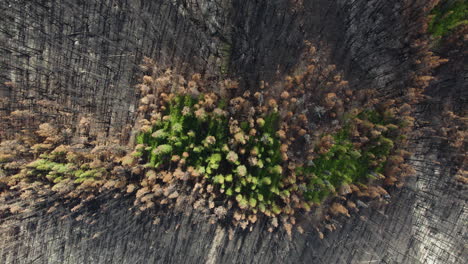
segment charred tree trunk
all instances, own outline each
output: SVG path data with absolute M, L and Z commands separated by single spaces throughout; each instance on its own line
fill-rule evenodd
M 415 69 L 412 42 L 418 38 L 422 21 L 427 15 L 427 1 L 337 0 L 292 1 L 284 0 L 235 1 L 225 0 L 208 1 L 164 0 L 147 1 L 127 0 L 88 1 L 70 0 L 5 0 L 0 3 L 0 96 L 0 114 L 6 115 L 17 109 L 41 113 L 38 122 L 52 118 L 66 126 L 76 127 L 83 116 L 92 117 L 91 132 L 99 142 L 105 142 L 116 138 L 122 142 L 128 142 L 127 126 L 134 123 L 138 98 L 134 86 L 141 77 L 138 67 L 144 56 L 154 58 L 158 64 L 165 65 L 187 74 L 198 72 L 214 76 L 235 76 L 241 78 L 243 88 L 248 89 L 260 80 L 275 81 L 290 73 L 299 62 L 304 40 L 313 41 L 345 75 L 354 89 L 373 88 L 389 95 L 399 94 L 408 84 Z M 417 172 L 402 189 L 393 190 L 388 206 L 376 208 L 361 203 L 359 214 L 339 223 L 340 227 L 321 240 L 316 233 L 294 234 L 291 241 L 281 232 L 268 233 L 264 223 L 257 224 L 252 232 L 239 233 L 231 240 L 227 231 L 221 225 L 211 224 L 197 212 L 165 212 L 159 225 L 153 225 L 154 218 L 147 212 L 137 215 L 127 209 L 132 206 L 132 198 L 111 199 L 111 194 L 104 194 L 97 200 L 108 208 L 104 211 L 93 212 L 94 224 L 90 225 L 65 217 L 65 209 L 46 215 L 47 209 L 36 210 L 2 220 L 0 227 L 0 263 L 436 263 L 468 263 L 466 244 L 467 224 L 466 186 L 459 186 L 453 178 L 461 159 L 448 145 L 446 140 L 427 131 L 412 139 L 411 149 L 414 153 L 411 161 Z M 442 46 L 436 51 L 452 60 L 436 71 L 437 80 L 427 89 L 431 98 L 421 102 L 417 109 L 418 129 L 431 128 L 437 131 L 443 122 L 442 112 L 448 109 L 460 113 L 466 110 L 466 72 L 463 68 L 463 47 Z M 0 137 L 11 138 L 19 129 L 12 124 L 1 124 Z M 52 205 L 54 198 L 50 197 L 48 201 Z

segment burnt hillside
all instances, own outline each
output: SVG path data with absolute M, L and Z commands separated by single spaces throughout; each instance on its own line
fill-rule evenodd
M 408 149 L 414 153 L 409 160 L 416 174 L 405 179 L 403 187 L 392 189 L 386 205 L 362 202 L 358 204 L 359 211 L 348 218 L 333 220 L 338 229 L 320 238 L 312 225 L 303 235 L 294 231 L 290 240 L 284 231 L 268 232 L 266 220 L 258 221 L 251 232 L 235 229 L 233 237 L 225 223 L 211 223 L 205 215 L 195 210 L 150 210 L 137 214 L 131 210 L 134 198 L 113 191 L 100 193 L 88 208 L 80 208 L 86 221 L 78 221 L 65 203 L 51 213 L 49 208 L 61 199 L 57 194 L 43 197 L 42 203 L 23 212 L 0 218 L 0 263 L 463 263 L 467 262 L 467 186 L 456 179 L 465 162 L 466 144 L 457 149 L 450 144 L 452 137 L 447 111 L 466 117 L 467 94 L 466 85 L 466 27 L 437 42 L 431 40 L 426 32 L 427 20 L 435 1 L 413 0 L 384 1 L 380 0 L 332 1 L 325 0 L 191 1 L 184 0 L 164 1 L 110 0 L 104 1 L 56 0 L 6 1 L 0 2 L 0 117 L 6 117 L 18 109 L 38 113 L 34 119 L 0 119 L 0 140 L 13 138 L 22 130 L 34 130 L 38 124 L 51 120 L 66 127 L 79 129 L 81 118 L 89 120 L 89 137 L 99 143 L 118 142 L 124 145 L 129 143 L 137 116 L 139 95 L 135 89 L 142 76 L 140 65 L 144 57 L 152 58 L 159 64 L 187 75 L 201 73 L 213 79 L 238 78 L 241 91 L 252 90 L 259 81 L 274 82 L 294 73 L 296 67 L 303 64 L 304 40 L 313 43 L 322 59 L 342 72 L 351 90 L 372 89 L 387 98 L 398 98 L 406 94 L 416 75 L 431 75 L 435 77 L 425 89 L 425 97 L 414 105 L 415 133 L 411 135 Z M 449 61 L 436 68 L 424 63 L 428 51 Z M 19 197 L 9 203 L 22 202 Z M 160 222 L 154 225 L 155 214 Z M 307 228 L 307 218 L 301 220 Z

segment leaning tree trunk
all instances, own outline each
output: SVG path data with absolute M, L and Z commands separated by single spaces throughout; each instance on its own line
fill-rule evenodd
M 186 74 L 200 72 L 208 75 L 240 78 L 242 88 L 249 89 L 261 80 L 272 82 L 292 73 L 299 63 L 304 41 L 308 40 L 316 45 L 319 52 L 342 71 L 353 89 L 372 88 L 390 96 L 398 94 L 409 85 L 411 76 L 418 70 L 415 64 L 419 50 L 414 47 L 414 42 L 423 36 L 421 32 L 427 13 L 428 0 L 385 0 L 316 0 L 306 1 L 270 0 L 248 1 L 220 0 L 213 1 L 165 0 L 144 1 L 128 0 L 87 1 L 71 0 L 2 0 L 0 4 L 0 94 L 0 114 L 7 115 L 16 110 L 29 110 L 40 114 L 38 119 L 25 123 L 1 123 L 0 137 L 11 138 L 21 129 L 33 129 L 35 124 L 52 119 L 66 126 L 77 127 L 82 116 L 91 118 L 91 132 L 100 143 L 116 139 L 125 144 L 129 139 L 129 126 L 135 122 L 138 99 L 134 86 L 141 77 L 138 67 L 144 56 L 152 58 L 158 63 Z M 34 210 L 2 220 L 0 226 L 0 263 L 440 263 L 468 263 L 466 247 L 467 222 L 466 187 L 458 185 L 453 179 L 460 159 L 443 138 L 429 130 L 439 130 L 443 122 L 442 112 L 448 109 L 460 113 L 466 103 L 466 72 L 463 68 L 463 47 L 442 46 L 437 51 L 452 60 L 436 70 L 436 80 L 428 88 L 429 99 L 424 100 L 416 107 L 417 129 L 424 131 L 412 138 L 410 150 L 414 152 L 410 162 L 416 169 L 416 175 L 408 180 L 404 187 L 393 191 L 388 206 L 373 208 L 362 203 L 359 214 L 337 224 L 339 228 L 322 239 L 314 232 L 293 235 L 291 241 L 281 232 L 267 232 L 264 222 L 257 223 L 252 232 L 238 233 L 231 239 L 222 224 L 210 224 L 201 213 L 164 211 L 159 225 L 154 225 L 150 211 L 137 215 L 129 209 L 134 201 L 129 197 L 112 199 L 112 194 L 103 194 L 96 203 L 106 206 L 106 211 L 93 212 L 94 224 L 88 225 L 69 217 L 65 209 L 59 209 L 53 214 L 46 214 L 47 208 Z M 47 203 L 54 204 L 51 196 Z

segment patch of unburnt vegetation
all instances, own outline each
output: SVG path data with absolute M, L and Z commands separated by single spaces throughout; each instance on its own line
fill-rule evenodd
M 400 134 L 403 123 L 391 112 L 380 113 L 376 110 L 355 111 L 354 116 L 343 117 L 344 127 L 328 134 L 319 134 L 317 143 L 310 142 L 311 132 L 306 126 L 290 130 L 279 126 L 288 111 L 279 106 L 274 98 L 270 100 L 265 109 L 255 98 L 246 93 L 242 96 L 231 99 L 227 105 L 214 93 L 200 94 L 198 98 L 187 94 L 168 94 L 160 94 L 161 107 L 151 117 L 151 121 L 145 121 L 137 138 L 137 146 L 129 158 L 132 164 L 142 164 L 146 173 L 141 185 L 147 188 L 145 192 L 156 189 L 164 190 L 165 186 L 174 183 L 201 187 L 200 192 L 207 192 L 209 201 L 221 205 L 234 201 L 238 208 L 247 214 L 256 214 L 260 212 L 268 216 L 292 215 L 301 210 L 309 211 L 327 198 L 351 193 L 352 189 L 359 190 L 358 184 L 366 184 L 369 179 L 386 179 L 382 174 L 389 158 L 395 151 L 395 145 L 405 139 Z M 311 148 L 307 159 L 295 157 L 288 151 L 302 151 L 305 146 Z M 235 108 L 243 112 L 246 106 L 241 104 L 250 104 L 250 110 L 244 115 Z M 395 155 L 393 159 L 403 161 L 403 157 Z M 283 93 L 283 100 L 289 100 Z
M 431 11 L 431 14 L 428 31 L 431 34 L 436 37 L 440 37 L 444 36 L 448 34 L 458 27 L 468 25 L 468 1 L 464 0 L 457 0 L 453 1 L 443 1 Z
M 161 207 L 177 209 L 192 208 L 212 215 L 212 221 L 223 220 L 244 229 L 262 217 L 270 218 L 271 229 L 282 225 L 289 234 L 299 215 L 319 213 L 320 221 L 329 221 L 330 216 L 348 216 L 357 208 L 352 199 L 381 199 L 388 196 L 385 186 L 402 186 L 402 177 L 413 173 L 413 169 L 404 162 L 410 154 L 403 150 L 407 143 L 406 135 L 412 128 L 411 106 L 402 101 L 380 98 L 371 90 L 352 91 L 334 65 L 326 65 L 319 59 L 314 47 L 306 42 L 305 63 L 292 75 L 277 83 L 260 82 L 256 90 L 242 91 L 237 81 L 228 79 L 216 80 L 195 73 L 188 79 L 167 69 L 161 69 L 148 58 L 141 67 L 146 75 L 136 88 L 141 97 L 132 150 L 119 145 L 97 146 L 87 141 L 73 142 L 72 131 L 58 129 L 50 124 L 42 124 L 34 137 L 13 141 L 3 141 L 0 146 L 0 168 L 4 175 L 1 180 L 2 196 L 7 201 L 13 194 L 7 190 L 17 190 L 16 195 L 30 194 L 27 186 L 38 185 L 65 198 L 78 200 L 73 208 L 79 208 L 103 191 L 113 190 L 135 196 L 135 205 L 140 211 Z M 14 213 L 9 208 L 4 207 L 2 214 Z

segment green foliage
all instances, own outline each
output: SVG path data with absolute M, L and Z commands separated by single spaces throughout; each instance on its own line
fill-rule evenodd
M 213 109 L 220 109 L 213 105 L 205 108 L 203 96 L 197 99 L 184 95 L 177 95 L 166 105 L 165 110 L 161 115 L 165 117 L 162 122 L 156 123 L 149 132 L 143 132 L 137 136 L 137 142 L 144 145 L 139 147 L 141 161 L 151 167 L 171 171 L 178 167 L 179 157 L 183 157 L 182 167 L 192 167 L 206 178 L 215 188 L 216 193 L 222 193 L 227 197 L 234 197 L 240 208 L 274 214 L 280 214 L 287 206 L 292 192 L 307 199 L 302 208 L 310 208 L 309 202 L 319 203 L 324 199 L 337 193 L 337 189 L 346 184 L 365 182 L 371 175 L 382 171 L 387 157 L 393 148 L 398 133 L 393 132 L 400 127 L 395 125 L 395 119 L 388 113 L 382 113 L 372 110 L 363 111 L 354 117 L 348 117 L 350 120 L 344 128 L 332 135 L 334 142 L 330 149 L 305 166 L 296 169 L 297 176 L 302 177 L 300 181 L 288 173 L 288 162 L 283 161 L 280 149 L 281 143 L 277 135 L 280 116 L 277 111 L 271 110 L 256 119 L 256 125 L 252 128 L 249 122 L 241 121 L 236 125 L 229 124 L 228 117 Z M 363 146 L 355 146 L 350 131 L 355 125 L 351 121 L 358 118 L 369 139 Z M 249 133 L 254 128 L 256 133 Z
M 198 100 L 187 95 L 177 95 L 168 105 L 162 116 L 169 116 L 151 129 L 154 133 L 147 132 L 137 135 L 137 143 L 147 145 L 141 156 L 144 163 L 148 163 L 152 167 L 163 169 L 168 169 L 172 166 L 171 157 L 175 155 L 183 157 L 184 152 L 188 154 L 184 161 L 186 166 L 193 166 L 200 173 L 228 196 L 235 195 L 241 207 L 255 209 L 258 205 L 257 200 L 265 200 L 270 204 L 279 198 L 279 186 L 282 176 L 281 158 L 279 149 L 281 141 L 275 136 L 279 119 L 279 114 L 275 112 L 266 114 L 262 119 L 259 126 L 254 128 L 259 132 L 254 136 L 246 136 L 252 127 L 246 122 L 241 122 L 236 133 L 231 136 L 227 117 L 216 111 L 202 108 Z M 224 108 L 224 102 L 220 101 L 218 109 Z M 245 149 L 241 154 L 240 148 Z M 249 163 L 249 158 L 253 159 Z
M 307 190 L 304 194 L 305 198 L 318 204 L 329 195 L 336 194 L 336 191 L 341 185 L 361 182 L 365 181 L 376 173 L 382 172 L 385 165 L 386 160 L 394 146 L 394 141 L 397 140 L 395 135 L 389 132 L 383 133 L 377 137 L 372 139 L 362 147 L 358 148 L 354 146 L 350 135 L 349 126 L 342 129 L 332 136 L 335 142 L 327 153 L 321 155 L 313 161 L 313 165 L 298 168 L 296 172 L 301 175 L 306 175 L 310 179 L 307 185 Z M 366 110 L 360 113 L 357 117 L 374 125 L 389 125 L 396 121 L 390 116 L 385 116 L 375 111 Z
M 453 29 L 460 25 L 464 25 L 468 24 L 468 2 L 465 0 L 458 0 L 452 2 L 448 4 L 441 4 L 435 8 L 431 12 L 432 18 L 429 24 L 428 32 L 435 36 L 442 36 L 446 35 Z
M 44 157 L 34 161 L 30 163 L 26 166 L 27 171 L 27 175 L 35 177 L 43 177 L 50 181 L 50 182 L 57 183 L 66 178 L 74 179 L 75 183 L 79 183 L 84 181 L 86 179 L 92 179 L 101 177 L 106 170 L 105 168 L 90 169 L 88 164 L 84 164 L 79 168 L 75 164 L 69 163 L 61 163 L 52 161 L 48 155 L 41 155 Z

